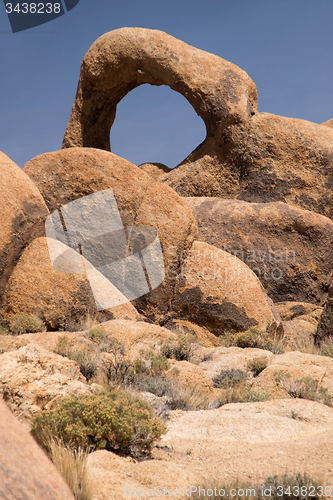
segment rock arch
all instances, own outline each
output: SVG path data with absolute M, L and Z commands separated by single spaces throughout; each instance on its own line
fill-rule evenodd
M 233 64 L 217 56 L 195 48 L 161 31 L 138 28 L 123 28 L 105 34 L 96 40 L 83 59 L 77 93 L 63 143 L 63 148 L 76 147 L 91 147 L 110 151 L 110 130 L 115 118 L 117 104 L 127 93 L 142 84 L 165 85 L 182 94 L 189 102 L 206 125 L 207 139 L 213 137 L 230 124 L 246 120 L 257 111 L 257 92 L 255 84 L 245 72 Z

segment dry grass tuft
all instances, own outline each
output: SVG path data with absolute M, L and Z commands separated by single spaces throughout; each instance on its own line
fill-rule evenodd
M 88 452 L 81 449 L 74 450 L 69 447 L 64 445 L 60 440 L 52 440 L 49 445 L 50 453 L 50 457 L 55 466 L 71 489 L 76 500 L 92 500 L 93 496 L 92 485 L 89 479 L 87 469 Z

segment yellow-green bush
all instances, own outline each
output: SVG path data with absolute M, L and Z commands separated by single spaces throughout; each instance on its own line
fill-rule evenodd
M 90 450 L 107 449 L 137 456 L 149 452 L 157 439 L 166 432 L 166 428 L 159 419 L 155 419 L 151 406 L 146 402 L 121 391 L 115 391 L 109 394 L 76 396 L 60 400 L 52 410 L 40 412 L 33 420 L 32 427 L 32 433 L 41 446 L 48 450 L 50 440 L 57 438 L 74 449 L 86 449 Z

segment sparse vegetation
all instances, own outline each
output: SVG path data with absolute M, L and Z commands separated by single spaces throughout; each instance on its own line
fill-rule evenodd
M 220 344 L 229 347 L 234 346 L 244 348 L 256 348 L 261 349 L 268 350 L 276 354 L 281 354 L 283 351 L 281 344 L 273 341 L 266 332 L 262 331 L 255 327 L 253 327 L 248 330 L 244 332 L 240 332 L 226 335 L 220 338 Z
M 232 369 L 221 370 L 221 372 L 212 379 L 214 384 L 214 388 L 222 388 L 233 387 L 240 384 L 245 382 L 248 378 L 248 374 L 242 370 L 238 369 L 230 368 Z
M 40 412 L 32 421 L 32 433 L 41 446 L 50 451 L 49 444 L 51 439 L 58 439 L 75 451 L 81 449 L 89 451 L 100 449 L 106 449 L 136 456 L 147 454 L 151 449 L 155 441 L 167 430 L 160 420 L 154 418 L 151 406 L 139 398 L 134 398 L 127 393 L 118 390 L 105 395 L 86 395 L 79 397 L 74 396 L 59 401 L 52 410 Z
M 89 381 L 97 374 L 98 368 L 98 359 L 96 351 L 89 345 L 78 348 L 75 345 L 74 339 L 72 339 L 66 335 L 58 337 L 58 342 L 56 347 L 54 350 L 55 353 L 68 358 L 74 361 L 78 364 L 80 371 L 87 381 Z
M 87 467 L 88 451 L 79 448 L 74 450 L 63 444 L 60 440 L 52 439 L 49 444 L 49 455 L 55 466 L 71 489 L 76 500 L 92 500 L 93 496 L 92 485 L 88 478 Z
M 333 407 L 333 396 L 329 393 L 327 388 L 320 386 L 316 380 L 311 377 L 296 378 L 292 378 L 288 371 L 287 373 L 279 372 L 275 378 L 276 381 L 280 386 L 283 389 L 293 398 L 308 399 L 308 400 L 320 402 L 328 406 Z
M 207 500 L 213 497 L 217 500 L 249 500 L 247 499 L 266 500 L 268 498 L 271 500 L 290 500 L 290 498 L 297 500 L 308 500 L 312 499 L 317 500 L 331 497 L 331 486 L 321 488 L 320 481 L 312 479 L 307 473 L 303 474 L 299 473 L 290 475 L 287 474 L 268 477 L 263 483 L 251 485 L 242 483 L 237 481 L 227 484 L 212 484 L 201 486 L 197 486 L 197 491 L 191 496 L 192 500 Z
M 37 317 L 23 313 L 21 314 L 17 314 L 12 316 L 9 321 L 8 325 L 2 325 L 1 329 L 3 329 L 4 333 L 8 332 L 14 335 L 19 335 L 27 333 L 31 333 L 42 332 L 46 331 L 46 327 L 44 323 Z
M 252 372 L 254 377 L 258 376 L 266 367 L 267 369 L 268 363 L 267 358 L 263 357 L 260 357 L 256 358 L 251 359 L 253 360 L 248 361 L 247 365 L 248 369 Z
M 181 361 L 183 360 L 190 361 L 194 354 L 195 349 L 197 346 L 197 340 L 196 336 L 190 333 L 181 333 L 177 335 L 177 339 L 170 337 L 160 343 L 160 348 L 161 354 L 168 358 L 177 359 L 175 360 Z

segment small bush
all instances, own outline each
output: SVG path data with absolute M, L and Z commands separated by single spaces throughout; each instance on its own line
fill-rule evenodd
M 178 334 L 177 339 L 170 337 L 160 343 L 160 349 L 162 354 L 167 358 L 171 358 L 180 361 L 184 360 L 189 361 L 193 356 L 196 345 L 197 339 L 195 335 L 187 333 Z
M 42 332 L 46 331 L 46 327 L 44 323 L 36 317 L 23 313 L 21 314 L 17 314 L 11 317 L 9 321 L 9 329 L 12 334 L 17 335 L 28 333 Z
M 247 364 L 248 369 L 252 372 L 254 377 L 258 376 L 268 365 L 268 362 L 266 358 L 262 357 L 260 358 L 255 358 L 249 361 Z
M 147 351 L 141 350 L 140 353 L 141 357 L 135 360 L 134 364 L 136 373 L 145 373 L 149 375 L 157 377 L 162 375 L 162 373 L 166 371 L 171 367 L 166 357 L 151 350 Z
M 262 402 L 268 400 L 268 395 L 264 393 L 260 393 L 252 391 L 250 387 L 244 383 L 240 383 L 240 384 L 222 389 L 219 393 L 218 398 L 218 406 L 222 406 L 226 404 L 234 403 L 257 402 Z
M 172 410 L 179 409 L 185 411 L 205 409 L 209 407 L 211 401 L 207 394 L 203 393 L 199 387 L 195 386 L 187 386 L 178 381 L 174 380 L 171 386 L 171 393 L 167 402 L 167 406 Z
M 56 404 L 53 410 L 40 412 L 32 421 L 32 433 L 41 446 L 49 450 L 49 441 L 54 438 L 62 440 L 64 444 L 75 450 L 83 449 L 88 450 L 106 449 L 136 456 L 148 453 L 151 449 L 154 443 L 167 430 L 159 419 L 154 419 L 152 407 L 142 399 L 132 397 L 128 394 L 120 391 L 115 391 L 107 395 L 88 395 L 63 399 Z
M 65 446 L 60 440 L 52 440 L 49 444 L 49 454 L 53 463 L 71 489 L 76 500 L 92 500 L 93 496 L 92 485 L 89 480 L 87 470 L 87 466 L 88 452 L 80 448 L 77 450 L 72 450 L 69 446 Z
M 56 347 L 54 350 L 55 353 L 68 358 L 74 361 L 78 364 L 80 371 L 87 381 L 91 380 L 97 373 L 98 369 L 98 359 L 97 354 L 94 349 L 89 346 L 84 347 L 80 348 L 75 347 L 75 343 L 74 339 L 69 338 L 66 334 L 58 338 L 58 342 Z
M 88 333 L 87 335 L 90 340 L 97 344 L 99 344 L 107 338 L 108 338 L 106 333 L 104 330 L 96 329 L 91 329 Z
M 221 370 L 220 374 L 219 374 L 212 378 L 215 388 L 221 388 L 232 387 L 241 383 L 243 383 L 248 379 L 248 374 L 240 369 L 236 369 L 232 368 L 232 369 Z
M 8 327 L 4 324 L 0 323 L 0 335 L 10 335 L 10 331 Z
M 329 339 L 322 343 L 322 344 L 320 348 L 320 354 L 325 356 L 332 357 L 333 357 L 333 341 Z
M 318 383 L 312 377 L 296 378 L 291 378 L 290 374 L 284 374 L 286 375 L 281 375 L 275 379 L 279 384 L 291 397 L 295 398 L 306 399 L 319 402 L 331 407 L 333 406 L 333 395 L 329 394 L 327 388 L 323 387 L 318 387 Z
M 275 354 L 279 354 L 283 352 L 283 348 L 271 340 L 266 332 L 262 331 L 255 327 L 253 327 L 248 330 L 244 332 L 237 332 L 239 333 L 225 335 L 224 337 L 220 338 L 220 343 L 228 347 L 234 346 L 244 348 L 255 348 L 267 350 L 271 351 Z

